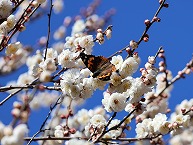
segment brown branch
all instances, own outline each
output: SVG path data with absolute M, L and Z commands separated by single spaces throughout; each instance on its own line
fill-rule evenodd
M 26 17 L 30 18 L 37 10 L 40 6 L 40 4 L 35 8 L 34 9 L 29 15 L 27 12 L 29 8 L 30 10 L 31 5 L 34 0 L 32 0 L 29 4 L 25 11 L 23 13 L 20 18 L 17 22 L 13 29 L 12 29 L 7 33 L 10 34 L 9 37 L 2 42 L 0 43 L 5 45 L 2 46 L 2 44 L 0 50 L 1 52 L 6 46 L 10 40 L 16 33 L 16 32 L 20 31 L 20 28 L 23 24 L 24 26 L 25 21 L 26 23 L 27 21 Z
M 120 121 L 120 123 L 114 126 L 107 130 L 106 129 L 112 120 L 115 116 L 117 114 L 114 113 L 112 117 L 111 116 L 109 123 L 108 121 L 107 125 L 103 131 L 96 139 L 94 142 L 95 143 L 99 141 L 105 134 L 112 130 L 114 130 L 118 128 L 118 127 L 122 125 L 122 122 L 123 124 L 125 120 L 133 114 L 136 110 L 137 109 L 135 109 L 131 111 L 128 115 L 123 118 L 124 119 Z
M 101 141 L 124 141 L 131 142 L 143 140 L 150 140 L 158 137 L 162 134 L 158 134 L 158 135 L 152 137 L 136 138 L 102 138 Z M 53 137 L 49 136 L 47 137 L 35 137 L 34 136 L 33 141 L 45 140 L 43 141 L 50 140 L 64 140 L 77 139 L 88 140 L 88 138 L 84 137 Z M 24 140 L 27 141 L 31 140 L 31 137 L 25 137 Z
M 13 96 L 23 90 L 25 88 L 20 88 L 20 89 L 10 94 L 10 95 L 0 102 L 0 107 L 2 105 Z M 32 81 L 29 85 L 33 85 L 38 79 L 37 77 L 36 79 Z
M 47 39 L 45 53 L 44 58 L 44 62 L 46 59 L 47 51 L 49 43 L 50 37 L 50 33 L 51 21 L 51 17 L 53 5 L 53 1 L 51 0 L 50 3 L 51 7 L 50 5 L 50 10 L 48 16 L 48 30 Z
M 186 74 L 187 69 L 190 69 L 191 66 L 193 66 L 193 56 L 192 58 L 188 63 L 185 68 L 181 71 L 182 74 L 181 75 L 177 74 L 171 81 L 167 83 L 165 87 L 158 95 L 158 96 L 162 94 L 167 88 L 173 84 L 178 80 L 182 78 L 184 78 L 184 76 L 182 75 Z
M 138 45 L 141 43 L 144 37 L 147 33 L 149 29 L 153 24 L 155 21 L 153 21 L 153 18 L 158 16 L 159 13 L 163 7 L 166 0 L 163 0 L 158 9 L 154 15 L 154 16 L 151 21 L 149 25 L 147 25 L 142 35 L 138 41 L 138 43 L 137 41 Z
M 41 132 L 45 131 L 43 129 L 45 125 L 53 110 L 58 104 L 61 104 L 64 98 L 64 96 L 62 93 L 59 98 L 57 100 L 53 106 L 50 106 L 50 110 L 46 117 L 39 130 L 40 131 L 37 131 L 29 141 L 27 145 L 28 145 L 32 142 L 35 137 L 36 136 Z M 50 129 L 45 129 L 48 130 Z

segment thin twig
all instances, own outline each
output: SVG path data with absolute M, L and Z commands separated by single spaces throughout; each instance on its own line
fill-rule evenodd
M 20 89 L 14 92 L 9 95 L 7 96 L 9 97 L 7 97 L 3 100 L 0 102 L 0 107 L 2 105 L 13 96 L 23 90 L 25 88 L 20 88 Z M 36 79 L 32 81 L 29 85 L 33 85 L 38 79 L 37 77 Z
M 50 35 L 51 19 L 51 17 L 53 5 L 53 1 L 51 0 L 50 1 L 50 6 L 51 4 L 50 9 L 48 16 L 48 30 L 47 39 L 45 53 L 44 58 L 44 62 L 46 59 L 47 51 L 49 43 Z
M 45 119 L 40 128 L 38 132 L 36 132 L 30 140 L 27 145 L 28 145 L 32 142 L 36 135 L 38 135 L 41 131 L 42 133 L 42 130 L 44 127 L 52 112 L 55 107 L 63 101 L 64 96 L 62 93 L 59 98 L 57 100 L 53 106 L 50 106 L 50 110 Z M 47 130 L 49 130 L 48 128 Z

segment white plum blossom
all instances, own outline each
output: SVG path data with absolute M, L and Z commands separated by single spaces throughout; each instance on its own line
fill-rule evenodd
M 158 113 L 157 116 L 156 114 L 152 122 L 152 125 L 154 129 L 155 134 L 157 132 L 164 133 L 165 134 L 169 132 L 169 127 L 166 125 L 169 125 L 169 122 L 165 121 L 167 120 L 167 118 L 165 114 Z
M 104 99 L 102 99 L 102 103 L 107 111 L 108 112 L 119 112 L 123 110 L 124 108 L 125 110 L 126 104 L 126 98 L 123 94 L 119 93 L 114 93 L 110 95 L 109 93 L 104 92 Z
M 139 122 L 136 126 L 136 129 L 135 130 L 138 138 L 146 137 L 152 134 L 150 133 L 153 133 L 153 128 L 151 122 L 152 124 L 152 119 L 150 118 L 146 119 L 144 119 L 140 124 Z
M 78 122 L 80 126 L 78 127 L 83 128 L 90 122 L 90 117 L 88 112 L 89 111 L 85 109 L 81 109 L 81 111 L 80 109 L 74 117 L 74 119 Z
M 110 131 L 109 134 L 112 138 L 116 138 L 120 136 L 122 132 L 122 128 L 120 127 L 116 127 L 116 129 Z M 112 120 L 108 127 L 108 129 L 109 129 L 119 124 L 120 122 L 121 121 L 117 119 L 113 119 L 115 120 Z
M 1 0 L 0 3 L 0 19 L 7 18 L 10 14 L 13 7 L 13 5 L 11 1 L 9 0 Z
M 115 64 L 115 67 L 117 70 L 120 69 L 123 63 L 123 59 L 121 55 L 116 55 L 118 56 L 113 56 L 111 61 L 110 61 L 114 66 Z
M 56 137 L 64 137 L 64 129 L 61 125 L 57 125 L 55 128 L 54 135 Z M 62 140 L 56 140 L 60 143 L 62 143 Z
M 87 35 L 82 37 L 81 37 L 79 41 L 79 45 L 83 48 L 85 48 L 87 50 L 93 49 L 91 48 L 94 46 L 93 37 L 92 35 Z
M 62 0 L 54 0 L 53 3 L 53 9 L 54 13 L 58 14 L 59 13 L 63 10 L 64 6 L 64 1 Z
M 26 124 L 20 124 L 14 128 L 13 131 L 12 135 L 6 136 L 3 137 L 1 141 L 1 144 L 4 145 L 13 145 L 11 144 L 16 145 L 20 145 L 24 143 L 24 139 L 23 141 L 24 136 L 28 133 L 28 129 Z
M 48 48 L 46 54 L 46 59 L 51 58 L 52 59 L 57 59 L 58 55 L 57 51 L 53 48 Z M 47 50 L 44 50 L 43 54 L 45 54 L 45 51 Z M 57 60 L 55 60 L 55 61 L 56 61 Z
M 16 42 L 14 43 L 8 44 L 6 51 L 7 56 L 8 55 L 15 54 L 16 53 L 18 49 L 22 48 L 22 44 L 20 42 Z
M 71 49 L 75 47 L 74 42 L 74 40 L 77 38 L 73 37 L 68 37 L 70 36 L 66 37 L 65 41 L 66 39 L 66 43 L 64 45 L 65 48 L 71 48 Z
M 120 69 L 119 70 L 119 74 L 120 74 L 122 78 L 124 78 L 128 76 L 130 76 L 134 73 L 135 73 L 139 66 L 138 62 L 134 59 L 136 58 L 130 57 L 126 59 L 122 64 Z
M 99 114 L 97 114 L 93 116 L 90 120 L 91 125 L 96 128 L 96 127 L 99 128 L 104 127 L 106 124 L 106 119 L 104 118 L 105 117 Z
M 77 33 L 83 33 L 83 31 L 85 28 L 86 27 L 85 24 L 84 20 L 80 19 L 78 21 L 77 19 L 72 28 L 72 35 L 76 34 Z
M 72 68 L 76 66 L 75 60 L 76 61 L 75 59 L 77 58 L 77 54 L 73 52 L 68 49 L 64 50 L 63 51 L 60 55 L 59 53 L 58 60 L 59 65 L 60 65 L 64 68 Z
M 148 86 L 144 84 L 142 80 L 140 79 L 142 78 L 138 78 L 134 79 L 130 88 L 131 89 L 126 90 L 128 91 L 123 93 L 129 98 L 130 103 L 132 103 L 140 101 L 141 97 L 141 96 L 150 91 L 151 91 L 151 87 Z
M 55 31 L 53 36 L 55 40 L 57 40 L 62 39 L 65 35 L 66 31 L 66 27 L 65 26 L 61 26 Z
M 20 75 L 17 81 L 17 85 L 19 86 L 23 86 L 27 84 L 30 84 L 35 78 L 31 75 L 27 73 L 24 73 Z
M 52 72 L 48 70 L 43 70 L 45 71 L 42 71 L 39 77 L 40 81 L 43 82 L 49 82 L 50 81 L 52 76 L 51 77 Z
M 121 83 L 122 79 L 121 76 L 117 73 L 116 72 L 112 72 L 110 79 L 110 81 L 113 86 L 117 86 L 121 84 L 122 82 Z
M 74 138 L 75 139 L 71 139 L 67 142 L 66 143 L 65 145 L 94 145 L 94 143 L 86 141 L 87 140 L 81 140 Z
M 16 20 L 14 15 L 10 15 L 7 19 L 7 26 L 9 32 L 14 26 L 16 24 Z

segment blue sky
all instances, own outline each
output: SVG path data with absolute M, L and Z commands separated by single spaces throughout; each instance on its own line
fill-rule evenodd
M 193 0 L 180 1 L 182 0 L 177 0 L 173 1 L 168 1 L 169 5 L 169 8 L 163 8 L 159 16 L 161 19 L 161 23 L 155 23 L 150 29 L 148 33 L 150 37 L 148 43 L 142 42 L 137 50 L 142 61 L 140 67 L 144 67 L 145 62 L 147 61 L 147 57 L 155 54 L 160 46 L 163 46 L 167 60 L 168 69 L 172 71 L 174 76 L 185 67 L 186 63 L 191 59 L 193 50 L 193 40 L 192 42 L 193 34 L 193 8 L 192 10 Z M 159 5 L 157 0 L 151 1 L 132 0 L 128 1 L 122 0 L 113 0 L 109 1 L 101 1 L 101 5 L 98 9 L 97 13 L 102 16 L 109 8 L 116 8 L 116 13 L 108 24 L 113 24 L 113 30 L 112 39 L 105 41 L 105 45 L 95 45 L 93 53 L 97 55 L 103 55 L 107 57 L 129 44 L 129 41 L 133 39 L 137 41 L 140 37 L 145 28 L 144 21 L 146 19 L 152 19 L 153 16 Z M 181 79 L 175 83 L 169 102 L 169 105 L 173 111 L 175 106 L 185 99 L 191 99 L 193 95 L 192 87 L 193 85 L 193 75 L 188 75 L 185 79 Z M 21 34 L 18 40 L 26 44 L 34 45 L 37 41 L 39 37 L 47 35 L 47 17 L 45 16 L 39 21 L 33 23 L 28 26 L 26 31 Z M 85 7 L 92 1 L 83 1 L 79 2 L 75 0 L 68 0 L 63 3 L 65 3 L 65 7 L 63 11 L 60 15 L 53 15 L 51 24 L 52 32 L 63 23 L 63 18 L 66 16 L 74 16 L 78 14 L 81 7 Z M 31 114 L 29 125 L 32 130 L 31 135 L 37 131 L 46 115 L 49 110 L 44 108 Z M 14 97 L 0 107 L 0 119 L 3 123 L 7 124 L 12 120 L 10 112 L 15 97 Z M 97 91 L 92 98 L 89 99 L 87 103 L 85 103 L 84 108 L 93 108 L 93 106 L 101 105 L 102 91 Z M 6 76 L 0 76 L 1 86 L 5 85 L 9 81 L 17 78 L 20 73 L 24 73 L 26 71 L 26 67 L 22 67 L 13 74 Z M 4 98 L 7 94 L 0 93 L 0 99 Z M 134 76 L 140 76 L 139 70 Z

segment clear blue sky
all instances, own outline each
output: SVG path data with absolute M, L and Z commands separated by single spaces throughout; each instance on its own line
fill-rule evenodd
M 155 23 L 148 33 L 150 35 L 149 42 L 147 43 L 142 42 L 137 50 L 142 61 L 140 67 L 143 67 L 149 55 L 154 55 L 160 46 L 163 46 L 167 59 L 168 69 L 172 70 L 174 77 L 179 70 L 183 69 L 187 62 L 191 59 L 193 50 L 193 43 L 192 39 L 193 37 L 193 8 L 192 10 L 193 0 L 180 1 L 182 0 L 176 0 L 174 1 L 168 1 L 169 5 L 169 8 L 163 8 L 159 16 L 161 19 L 161 23 Z M 102 1 L 98 11 L 98 15 L 103 15 L 105 11 L 111 8 L 115 8 L 116 12 L 109 24 L 113 24 L 113 34 L 110 40 L 106 41 L 104 45 L 95 45 L 93 53 L 97 55 L 103 55 L 107 57 L 129 44 L 129 41 L 133 39 L 138 41 L 145 27 L 144 20 L 152 18 L 159 5 L 157 0 L 152 1 L 132 0 L 128 1 L 122 0 L 112 0 L 110 1 Z M 175 83 L 169 103 L 172 110 L 174 110 L 174 106 L 183 100 L 192 98 L 193 94 L 193 75 L 189 75 L 184 79 L 179 80 Z M 20 35 L 19 40 L 25 44 L 29 44 L 34 45 L 39 37 L 47 35 L 47 18 L 46 16 L 39 22 L 35 22 L 28 26 L 27 30 Z M 65 0 L 65 7 L 63 11 L 60 15 L 53 15 L 51 24 L 52 32 L 63 23 L 63 18 L 68 15 L 73 16 L 77 15 L 81 7 L 87 6 L 89 1 Z M 31 131 L 30 135 L 33 135 L 39 128 L 49 109 L 44 109 L 36 111 L 31 114 L 29 125 Z M 10 112 L 14 98 L 14 97 L 0 107 L 0 120 L 6 124 L 12 120 Z M 88 101 L 83 107 L 88 108 L 93 108 L 93 106 L 101 105 L 102 91 L 97 91 Z M 17 78 L 19 74 L 25 72 L 27 68 L 23 67 L 14 74 L 6 76 L 0 76 L 1 87 L 9 81 Z M 7 94 L 0 93 L 0 100 L 7 96 Z M 135 76 L 140 76 L 140 73 L 136 73 Z

